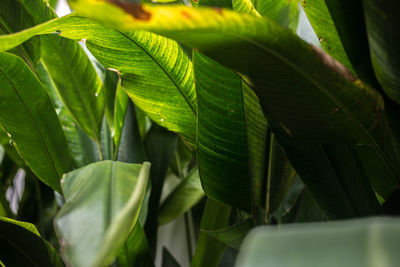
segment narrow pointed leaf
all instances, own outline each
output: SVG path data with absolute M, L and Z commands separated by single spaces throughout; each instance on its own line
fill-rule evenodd
M 60 191 L 60 186 L 59 181 L 64 172 L 67 171 L 74 165 L 68 151 L 68 147 L 53 105 L 45 89 L 26 64 L 19 57 L 6 53 L 0 53 L 0 83 L 2 87 L 0 94 L 0 121 L 5 130 L 9 133 L 19 153 L 38 178 L 55 190 Z M 45 118 L 42 114 L 46 114 Z
M 214 230 L 204 230 L 202 231 L 213 237 L 221 241 L 227 245 L 233 248 L 238 249 L 246 236 L 255 225 L 252 219 L 247 219 L 245 220 L 240 222 L 236 224 L 230 226 L 226 228 Z
M 49 72 L 66 107 L 70 112 L 80 127 L 90 136 L 98 142 L 100 141 L 100 130 L 103 116 L 104 102 L 104 98 L 102 88 L 102 83 L 96 72 L 94 67 L 86 54 L 78 43 L 58 36 L 43 36 L 41 39 L 43 53 L 42 58 Z M 37 1 L 23 0 L 18 0 L 25 8 L 37 25 L 57 17 L 54 11 L 50 8 L 44 0 Z
M 160 207 L 158 214 L 158 223 L 161 225 L 169 222 L 173 220 L 181 215 L 187 211 L 200 201 L 205 195 L 205 194 L 202 188 L 197 168 L 191 171 L 187 176 L 167 197 L 163 202 Z
M 66 262 L 75 266 L 106 266 L 112 262 L 128 237 L 137 220 L 146 189 L 149 173 L 150 164 L 131 164 L 109 161 L 101 161 L 73 171 L 65 175 L 63 179 L 62 187 L 66 202 L 55 220 L 55 225 L 63 252 L 63 257 Z
M 0 256 L 2 263 L 8 266 L 58 266 L 64 266 L 57 252 L 46 240 L 42 238 L 34 225 L 29 223 L 14 220 L 2 217 L 0 217 Z

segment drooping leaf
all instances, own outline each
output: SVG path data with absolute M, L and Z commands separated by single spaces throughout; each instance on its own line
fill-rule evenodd
M 57 252 L 46 240 L 42 238 L 34 225 L 29 223 L 13 220 L 8 218 L 0 217 L 0 256 L 2 263 L 8 266 L 58 266 L 64 266 Z
M 400 2 L 393 0 L 382 2 L 368 0 L 364 0 L 359 5 L 364 6 L 365 21 L 367 28 L 368 38 L 372 62 L 375 74 L 380 84 L 388 96 L 399 104 L 400 102 L 400 72 L 399 63 L 400 53 L 398 48 L 400 44 L 400 38 L 398 34 L 398 28 L 400 24 L 398 13 L 400 10 Z
M 225 244 L 203 232 L 200 232 L 198 239 L 195 253 L 192 260 L 191 267 L 212 266 L 218 266 L 221 258 L 225 250 Z M 201 230 L 215 230 L 223 228 L 228 225 L 229 219 L 231 212 L 231 207 L 222 203 L 215 201 L 211 199 L 207 199 L 207 202 L 202 215 L 200 227 Z
M 60 186 L 59 181 L 63 173 L 69 170 L 73 165 L 72 159 L 69 154 L 68 147 L 53 105 L 45 89 L 26 64 L 19 57 L 6 53 L 0 53 L 0 83 L 2 87 L 0 99 L 0 121 L 5 130 L 9 133 L 19 153 L 26 163 L 39 178 L 54 189 L 60 192 Z
M 238 249 L 246 236 L 255 225 L 252 219 L 247 219 L 245 220 L 240 222 L 236 224 L 230 226 L 226 228 L 214 230 L 204 230 L 202 231 L 213 237 L 221 241 L 227 245 L 233 248 Z
M 320 42 L 325 51 L 336 59 L 341 62 L 351 71 L 356 74 L 361 79 L 371 85 L 375 86 L 376 82 L 371 65 L 364 19 L 364 15 L 362 9 L 362 0 L 351 1 L 341 0 L 318 0 L 314 1 L 300 1 L 314 29 L 318 36 Z
M 158 223 L 161 225 L 169 222 L 173 220 L 181 215 L 187 211 L 200 201 L 205 195 L 200 182 L 199 173 L 196 167 L 180 183 L 167 197 L 162 203 L 159 209 L 158 216 Z
M 271 265 L 276 267 L 297 266 L 301 267 L 310 266 L 332 267 L 337 266 L 361 267 L 368 266 L 378 267 L 383 265 L 396 267 L 400 260 L 397 245 L 400 234 L 399 220 L 394 218 L 370 218 L 368 219 L 319 223 L 276 226 L 261 227 L 254 230 L 249 234 L 241 248 L 241 252 L 237 262 L 237 266 L 250 266 L 254 267 Z
M 62 187 L 66 202 L 55 220 L 55 225 L 63 252 L 63 257 L 66 262 L 75 266 L 106 266 L 112 262 L 128 237 L 137 220 L 146 189 L 149 174 L 150 164 L 131 164 L 109 161 L 101 161 L 70 172 L 63 177 Z

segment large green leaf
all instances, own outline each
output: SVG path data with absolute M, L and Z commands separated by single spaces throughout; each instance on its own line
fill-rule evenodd
M 352 267 L 362 267 L 366 266 L 377 267 L 383 266 L 394 267 L 398 265 L 400 258 L 398 251 L 398 241 L 400 237 L 400 230 L 399 219 L 391 218 L 370 218 L 370 219 L 308 224 L 286 225 L 278 227 L 261 227 L 251 232 L 243 243 L 236 266 L 250 267 L 266 266 L 287 267 L 292 266 L 303 267 L 310 266 L 331 267 L 335 266 Z
M 195 51 L 193 58 L 195 71 L 198 107 L 198 132 L 197 155 L 200 177 L 205 191 L 208 196 L 248 211 L 252 210 L 251 183 L 249 178 L 248 153 L 245 119 L 241 78 L 237 74 Z
M 70 112 L 80 127 L 90 136 L 100 143 L 100 130 L 103 116 L 104 106 L 104 97 L 102 89 L 102 83 L 96 72 L 94 67 L 86 54 L 78 43 L 58 36 L 41 36 L 42 52 L 42 59 L 48 70 L 66 107 Z M 30 15 L 36 24 L 42 23 L 57 17 L 54 11 L 50 8 L 45 0 L 32 1 L 28 0 L 18 0 Z
M 171 37 L 189 46 L 196 47 L 210 57 L 240 72 L 257 94 L 264 111 L 268 117 L 282 127 L 290 138 L 316 143 L 358 143 L 367 145 L 376 152 L 376 160 L 382 160 L 396 181 L 400 177 L 396 157 L 392 157 L 384 146 L 386 140 L 382 134 L 375 136 L 375 130 L 384 128 L 385 117 L 382 98 L 377 92 L 356 78 L 341 64 L 319 49 L 304 42 L 289 30 L 283 28 L 269 20 L 223 10 L 177 7 L 130 6 L 129 12 L 125 12 L 122 8 L 103 1 L 89 3 L 83 0 L 69 1 L 81 13 L 123 30 L 150 30 Z M 103 15 L 102 10 L 106 7 L 116 15 L 112 17 Z M 391 181 L 391 187 L 396 186 Z M 135 10 L 138 14 L 131 14 Z
M 66 202 L 55 220 L 55 225 L 63 252 L 63 257 L 66 262 L 75 266 L 106 266 L 112 262 L 128 237 L 137 220 L 146 189 L 149 175 L 150 164 L 146 162 L 142 165 L 108 161 L 101 161 L 70 172 L 63 177 L 62 187 Z
M 199 173 L 196 167 L 187 175 L 167 197 L 162 203 L 159 209 L 158 214 L 158 223 L 161 225 L 169 222 L 173 220 L 192 208 L 196 204 L 205 196 L 204 192 L 201 185 Z
M 29 223 L 14 220 L 2 217 L 0 217 L 0 256 L 1 262 L 7 266 L 54 266 L 52 267 L 60 266 L 64 266 L 57 252 L 46 240 L 42 238 L 34 225 Z
M 72 168 L 73 163 L 68 151 L 68 147 L 53 105 L 45 89 L 22 59 L 7 53 L 0 53 L 0 83 L 2 87 L 0 94 L 0 121 L 2 125 L 12 139 L 19 153 L 26 163 L 39 178 L 54 189 L 60 192 L 60 186 L 59 181 L 63 173 Z
M 398 34 L 398 28 L 400 24 L 398 14 L 400 11 L 400 2 L 393 0 L 389 0 L 384 2 L 367 0 L 362 0 L 363 4 L 369 44 L 373 66 L 378 81 L 389 97 L 398 103 L 400 103 L 400 72 L 399 63 L 400 53 L 398 48 L 400 44 L 400 38 Z
M 267 17 L 275 21 L 281 25 L 281 26 L 290 28 L 294 30 L 296 29 L 299 15 L 298 1 L 294 0 L 259 0 L 255 2 L 255 6 L 257 10 L 263 17 Z M 238 0 L 233 1 L 235 8 L 235 2 L 238 2 Z
M 146 113 L 152 120 L 165 127 L 182 135 L 189 146 L 195 147 L 196 115 L 197 111 L 193 72 L 191 62 L 184 52 L 176 42 L 160 36 L 146 32 L 124 33 L 118 32 L 87 19 L 75 16 L 68 16 L 42 25 L 13 36 L 3 37 L 0 46 L 0 51 L 7 50 L 15 46 L 37 34 L 45 34 L 57 32 L 62 36 L 76 40 L 86 39 L 86 45 L 96 58 L 106 67 L 116 69 L 120 72 L 122 83 L 135 104 Z

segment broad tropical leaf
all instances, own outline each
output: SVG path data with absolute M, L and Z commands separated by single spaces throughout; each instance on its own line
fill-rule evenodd
M 63 177 L 62 187 L 66 202 L 55 220 L 55 225 L 63 252 L 63 257 L 66 262 L 75 266 L 106 266 L 112 262 L 128 237 L 137 220 L 146 189 L 149 175 L 150 164 L 131 164 L 109 161 L 101 161 L 70 172 Z
M 60 185 L 59 181 L 64 172 L 70 170 L 73 166 L 73 161 L 69 154 L 66 140 L 53 105 L 45 89 L 24 61 L 18 57 L 7 53 L 0 53 L 0 82 L 2 89 L 0 92 L 0 122 L 14 143 L 17 150 L 26 163 L 38 177 L 45 183 L 60 192 Z
M 8 50 L 37 34 L 59 33 L 59 35 L 76 40 L 85 39 L 86 45 L 96 58 L 106 67 L 115 69 L 120 72 L 123 86 L 136 105 L 145 112 L 152 120 L 174 132 L 180 133 L 191 148 L 195 148 L 196 114 L 197 110 L 193 70 L 190 60 L 176 42 L 160 36 L 146 32 L 124 33 L 115 31 L 87 19 L 72 15 L 46 23 L 16 35 L 0 37 L 0 51 Z M 142 67 L 133 67 L 138 65 Z
M 336 266 L 355 267 L 371 266 L 376 267 L 384 265 L 390 267 L 396 267 L 400 260 L 397 246 L 400 235 L 399 219 L 391 218 L 371 218 L 367 219 L 319 223 L 277 226 L 260 227 L 252 231 L 245 240 L 241 248 L 241 253 L 237 262 L 237 266 L 250 266 L 254 267 L 269 266 L 283 267 L 292 266 L 305 267 L 311 266 L 332 267 Z
M 0 258 L 3 264 L 7 266 L 49 266 L 60 267 L 64 266 L 57 252 L 45 239 L 41 237 L 38 231 L 34 225 L 29 223 L 13 220 L 8 218 L 0 217 Z

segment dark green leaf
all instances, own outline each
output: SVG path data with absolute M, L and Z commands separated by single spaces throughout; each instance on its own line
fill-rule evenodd
M 400 71 L 399 64 L 400 52 L 399 48 L 400 44 L 400 38 L 398 34 L 398 28 L 400 25 L 399 15 L 400 9 L 400 2 L 394 0 L 382 1 L 363 0 L 361 4 L 363 4 L 369 44 L 373 67 L 378 81 L 389 97 L 399 104 L 400 102 Z M 361 2 L 360 0 L 356 2 Z
M 42 238 L 34 225 L 29 223 L 14 220 L 2 217 L 0 217 L 0 256 L 2 263 L 8 266 L 38 266 L 49 267 L 64 266 L 58 254 L 50 244 L 46 240 Z

